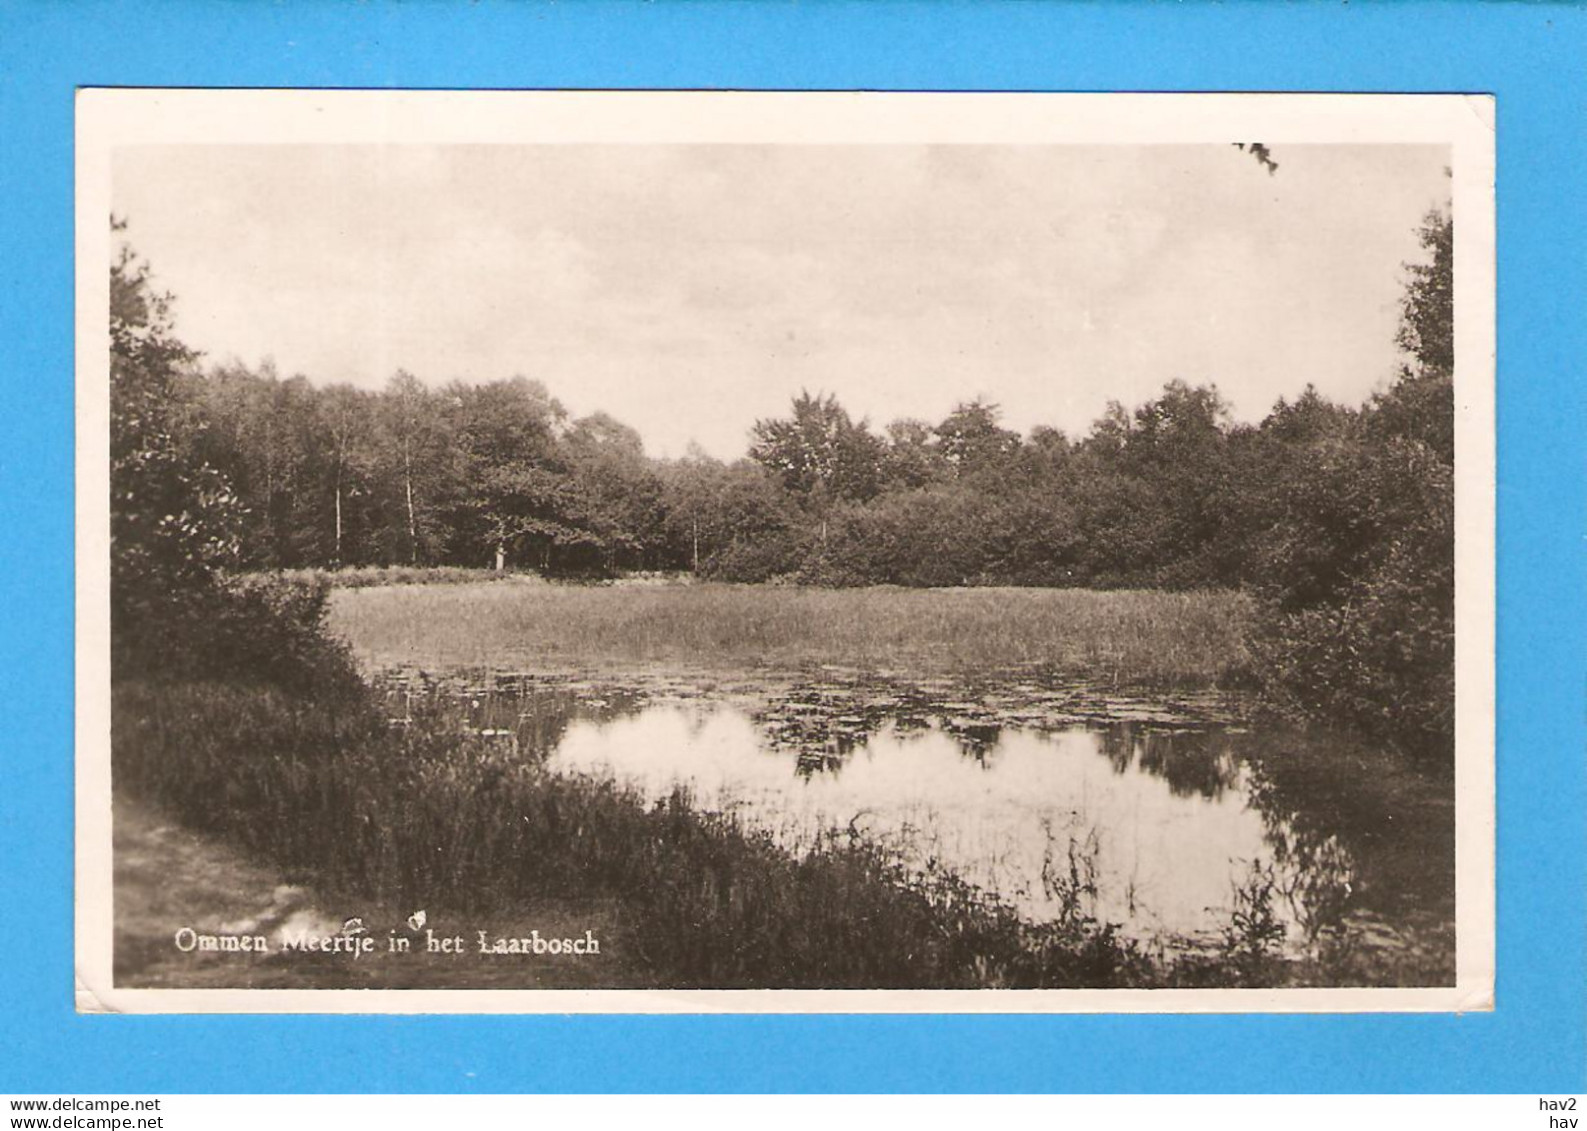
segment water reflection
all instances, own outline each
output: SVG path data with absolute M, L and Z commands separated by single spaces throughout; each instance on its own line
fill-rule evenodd
M 929 723 L 901 730 L 886 722 L 860 740 L 842 727 L 811 749 L 767 737 L 750 714 L 720 705 L 657 705 L 620 719 L 574 722 L 549 758 L 557 770 L 611 774 L 657 799 L 686 782 L 704 808 L 738 811 L 797 845 L 827 827 L 856 827 L 892 845 L 917 864 L 934 857 L 980 885 L 1000 891 L 1033 916 L 1056 916 L 1062 900 L 1042 881 L 1054 851 L 1066 856 L 1069 842 L 1090 846 L 1097 877 L 1093 912 L 1145 935 L 1202 933 L 1217 920 L 1208 912 L 1230 902 L 1231 862 L 1267 852 L 1261 815 L 1240 804 L 1179 790 L 1165 777 L 1099 756 L 1111 732 L 1076 727 L 1047 733 Z
M 1106 702 L 1088 688 L 987 687 L 822 680 L 702 686 L 680 678 L 625 684 L 500 674 L 463 681 L 417 679 L 410 675 L 391 681 L 394 716 L 412 710 L 415 697 L 452 703 L 482 733 L 504 736 L 555 771 L 614 776 L 657 800 L 684 784 L 702 808 L 733 812 L 798 850 L 826 830 L 846 827 L 884 844 L 912 867 L 946 866 L 1009 900 L 1034 919 L 1078 909 L 1119 924 L 1127 935 L 1175 949 L 1215 946 L 1257 881 L 1274 895 L 1270 910 L 1292 955 L 1315 955 L 1320 949 L 1419 949 L 1426 964 L 1453 967 L 1453 790 L 1374 751 L 1241 730 L 1207 703 Z
M 1129 723 L 1122 723 L 1103 732 L 1103 744 L 1118 773 L 1129 774 L 1133 762 L 1140 770 L 1163 779 L 1176 797 L 1198 796 L 1220 801 L 1226 791 L 1237 789 L 1240 782 L 1240 764 L 1234 755 L 1231 737 L 1221 730 L 1151 730 Z

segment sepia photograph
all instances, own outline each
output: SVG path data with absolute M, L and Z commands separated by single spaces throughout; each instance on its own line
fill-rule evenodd
M 93 1011 L 1141 1011 L 1489 1009 L 1493 990 L 1493 103 L 1463 96 L 467 94 L 85 90 L 78 101 L 78 1009 Z

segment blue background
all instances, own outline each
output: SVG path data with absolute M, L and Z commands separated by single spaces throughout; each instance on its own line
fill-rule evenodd
M 1583 11 L 1549 5 L 1454 3 L 1361 6 L 1224 4 L 640 4 L 46 3 L 0 0 L 0 540 L 0 621 L 6 669 L 0 838 L 0 1092 L 501 1090 L 1587 1091 L 1587 941 L 1583 631 L 1583 387 L 1587 76 Z M 1046 90 L 1297 90 L 1494 92 L 1499 98 L 1499 914 L 1497 1012 L 1466 1016 L 734 1018 L 419 1018 L 77 1017 L 72 1011 L 72 312 L 73 89 L 79 85 Z

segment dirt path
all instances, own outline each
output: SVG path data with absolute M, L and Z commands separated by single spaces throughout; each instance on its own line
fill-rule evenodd
M 290 882 L 278 871 L 253 862 L 228 845 L 186 830 L 144 804 L 118 796 L 115 805 L 115 981 L 118 986 L 141 988 L 600 988 L 659 984 L 624 947 L 616 909 L 609 904 L 567 905 L 537 904 L 483 916 L 464 917 L 436 907 L 411 909 L 332 905 L 310 886 Z M 536 931 L 541 941 L 574 939 L 585 953 L 534 953 Z M 285 944 L 295 939 L 312 940 L 335 951 L 293 949 Z M 208 949 L 202 938 L 212 938 L 239 949 Z M 480 931 L 491 948 L 503 939 L 502 951 L 480 952 Z M 429 950 L 431 940 L 450 940 L 445 951 Z M 589 954 L 592 936 L 599 950 Z

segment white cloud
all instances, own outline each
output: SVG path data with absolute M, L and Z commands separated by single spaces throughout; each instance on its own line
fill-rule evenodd
M 1360 400 L 1391 368 L 1400 261 L 1416 255 L 1414 227 L 1445 190 L 1441 150 L 1379 147 L 1288 147 L 1276 177 L 1228 146 L 1131 148 L 833 147 L 563 147 L 417 148 L 198 147 L 122 150 L 115 169 L 115 208 L 132 219 L 130 236 L 177 298 L 181 332 L 215 356 L 275 357 L 283 371 L 378 388 L 399 365 L 431 381 L 533 374 L 578 412 L 603 407 L 639 428 L 652 449 L 677 454 L 692 436 L 724 456 L 738 453 L 754 417 L 779 411 L 801 386 L 834 391 L 857 415 L 934 417 L 976 393 L 1002 402 L 1013 427 L 1045 422 L 1081 431 L 1111 397 L 1138 402 L 1173 377 L 1216 381 L 1248 418 L 1311 381 L 1339 399 Z

